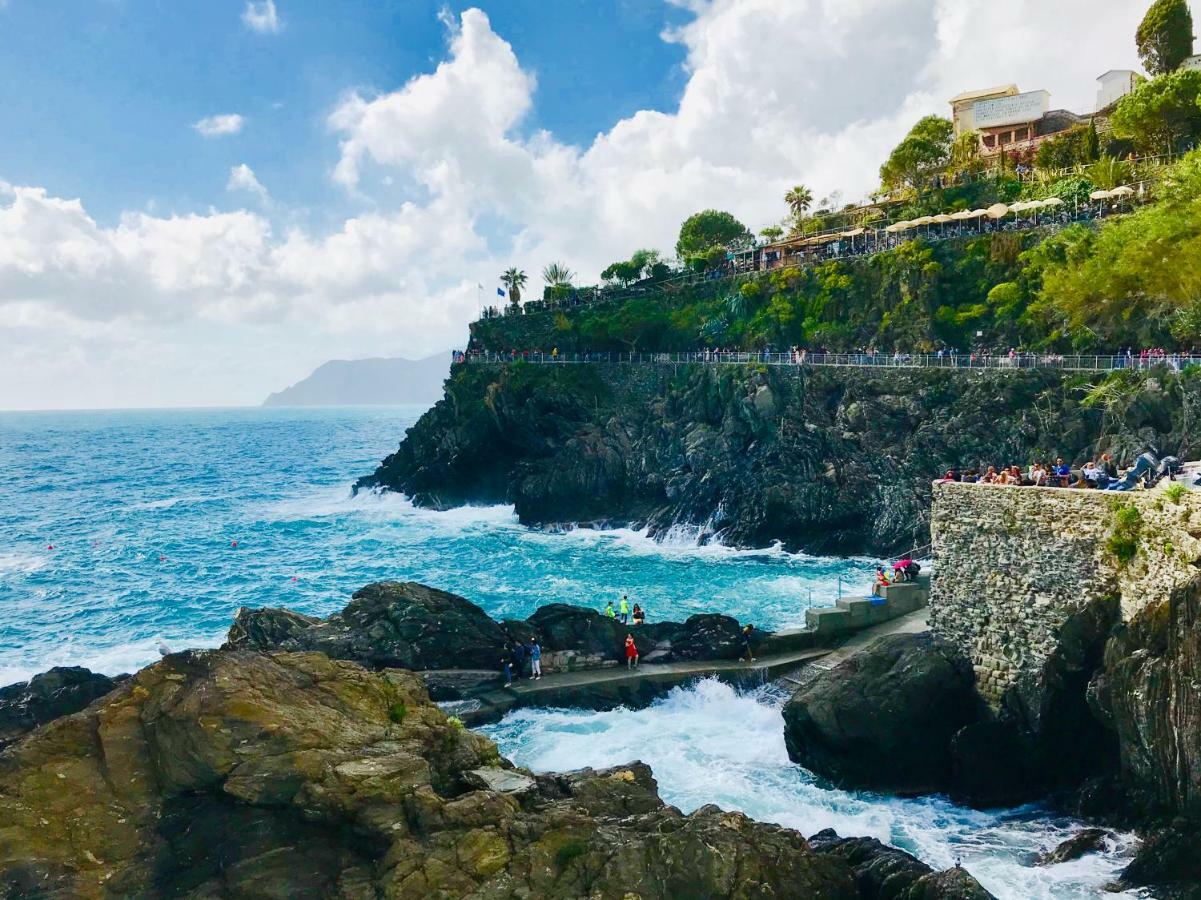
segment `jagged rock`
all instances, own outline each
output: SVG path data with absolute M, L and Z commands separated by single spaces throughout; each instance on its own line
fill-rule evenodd
M 835 856 L 814 853 L 798 833 L 708 806 L 686 816 L 660 802 L 650 770 L 640 764 L 536 778 L 506 766 L 489 740 L 452 724 L 427 700 L 419 678 L 403 671 L 375 672 L 316 653 L 270 653 L 230 650 L 174 654 L 141 672 L 87 709 L 47 724 L 0 754 L 0 897 L 228 897 L 457 898 L 760 897 L 859 900 L 851 868 Z
M 1019 805 L 1039 795 L 1043 780 L 1032 763 L 1029 746 L 1017 729 L 1008 722 L 989 720 L 970 723 L 959 730 L 952 739 L 950 749 L 952 771 L 949 786 L 950 794 L 959 802 L 979 808 Z
M 467 502 L 512 502 L 522 523 L 539 524 L 603 521 L 646 524 L 657 535 L 680 523 L 707 525 L 735 546 L 766 546 L 779 539 L 788 548 L 818 552 L 898 552 L 928 542 L 930 480 L 949 468 L 1031 458 L 1034 453 L 1080 460 L 1108 449 L 1123 457 L 1134 436 L 1162 437 L 1167 448 L 1180 445 L 1188 423 L 1175 392 L 1144 393 L 1098 447 L 1102 411 L 1080 404 L 1083 394 L 1064 389 L 1065 374 L 1041 370 L 995 372 L 973 377 L 946 371 L 779 370 L 748 367 L 529 366 L 524 369 L 461 365 L 447 382 L 447 395 L 411 428 L 399 448 L 359 485 L 403 491 L 418 504 L 439 507 Z M 534 328 L 539 317 L 520 319 L 489 327 Z M 547 333 L 522 340 L 558 342 L 563 336 Z M 1046 417 L 1031 418 L 1031 409 L 1048 409 Z
M 1156 896 L 1173 898 L 1177 900 L 1196 900 L 1201 897 L 1201 826 L 1194 822 L 1176 820 L 1171 827 L 1158 830 L 1146 836 L 1134 859 L 1122 872 L 1120 884 L 1126 887 L 1154 887 Z
M 256 649 L 317 650 L 333 658 L 356 661 L 373 668 L 398 667 L 412 669 L 496 669 L 506 638 L 505 631 L 478 606 L 459 596 L 412 582 L 379 582 L 358 590 L 343 610 L 327 619 L 304 623 L 307 617 L 282 618 L 277 610 L 265 610 L 261 620 L 253 610 L 239 617 L 229 635 L 229 646 L 238 646 L 243 634 L 256 636 L 252 644 Z M 278 631 L 286 635 L 276 642 L 269 637 Z
M 33 677 L 30 681 L 13 684 L 0 689 L 0 750 L 40 725 L 81 710 L 94 700 L 110 692 L 122 680 L 128 676 L 109 677 L 81 667 L 56 667 Z
M 1039 855 L 1036 864 L 1045 866 L 1053 865 L 1078 859 L 1088 853 L 1097 852 L 1104 850 L 1108 832 L 1101 828 L 1086 828 L 1062 842 L 1052 850 Z
M 677 660 L 735 659 L 741 653 L 741 629 L 737 620 L 728 616 L 717 614 L 698 614 L 688 618 L 681 631 L 671 639 L 671 657 Z
M 235 616 L 234 622 L 228 633 L 225 648 L 263 650 L 276 648 L 308 628 L 321 622 L 318 618 L 279 608 L 253 608 L 240 607 Z
M 977 718 L 979 711 L 969 672 L 958 659 L 938 645 L 928 633 L 891 635 L 806 683 L 784 707 L 786 742 L 790 759 L 841 785 L 913 794 L 946 790 L 951 780 L 950 742 L 957 731 Z
M 854 873 L 861 900 L 982 900 L 993 897 L 970 874 L 960 868 L 945 873 L 937 873 L 929 866 L 902 850 L 885 845 L 876 839 L 864 837 L 842 838 L 831 828 L 810 837 L 810 845 L 817 854 L 834 856 L 849 865 Z

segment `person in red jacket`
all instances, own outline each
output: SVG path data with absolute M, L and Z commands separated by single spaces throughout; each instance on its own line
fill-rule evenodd
M 625 643 L 625 651 L 627 662 L 627 668 L 631 669 L 638 666 L 639 655 L 638 650 L 632 635 L 628 634 Z

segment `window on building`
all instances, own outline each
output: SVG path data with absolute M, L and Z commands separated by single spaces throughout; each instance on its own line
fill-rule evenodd
M 996 144 L 996 140 L 995 136 L 991 135 L 987 135 L 983 137 L 983 142 L 986 147 L 990 149 L 995 148 Z

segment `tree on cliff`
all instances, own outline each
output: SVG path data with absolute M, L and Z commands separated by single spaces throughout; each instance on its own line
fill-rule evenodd
M 953 141 L 953 126 L 950 120 L 931 114 L 919 120 L 904 139 L 894 149 L 880 170 L 881 182 L 886 189 L 894 189 L 905 186 L 916 187 L 923 174 L 931 169 L 946 165 L 950 160 Z
M 1180 145 L 1201 135 L 1201 71 L 1183 70 L 1158 77 L 1142 84 L 1119 101 L 1111 119 L 1114 136 L 1131 140 L 1138 149 L 1147 152 L 1161 153 L 1178 149 Z
M 724 255 L 724 248 L 733 243 L 752 240 L 753 236 L 747 227 L 728 212 L 709 209 L 692 215 L 682 223 L 676 247 L 677 256 L 693 266 L 717 264 Z
M 1177 70 L 1181 64 L 1193 51 L 1193 22 L 1187 0 L 1156 0 L 1145 15 L 1136 32 L 1136 42 L 1139 55 L 1147 71 L 1153 75 L 1163 75 Z
M 501 281 L 507 288 L 512 305 L 516 305 L 520 304 L 521 289 L 526 284 L 527 278 L 526 274 L 515 267 L 511 267 L 502 274 L 500 278 Z
M 784 235 L 784 228 L 774 225 L 761 229 L 759 233 L 761 237 L 769 243 L 773 243 L 779 240 Z
M 645 248 L 636 251 L 629 260 L 612 263 L 601 272 L 602 279 L 606 281 L 617 281 L 625 285 L 645 278 L 660 280 L 668 275 L 671 269 L 663 262 L 659 251 Z
M 814 198 L 811 190 L 803 185 L 797 185 L 786 193 L 784 199 L 790 211 L 792 218 L 792 229 L 794 233 L 803 231 L 803 222 L 805 215 L 812 205 Z

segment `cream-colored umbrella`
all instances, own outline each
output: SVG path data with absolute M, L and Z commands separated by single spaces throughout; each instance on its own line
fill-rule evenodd
M 1110 191 L 1104 190 L 1098 190 L 1090 193 L 1089 197 L 1093 200 L 1102 200 L 1110 198 L 1112 195 Z
M 988 210 L 980 208 L 972 211 L 970 216 L 973 218 L 979 218 L 988 215 Z
M 913 227 L 913 222 L 909 221 L 902 221 L 891 224 L 884 229 L 887 233 L 895 233 L 906 230 Z
M 972 211 L 962 210 L 951 214 L 951 219 L 959 221 L 963 221 L 975 217 L 975 215 Z
M 1057 197 L 1050 197 L 1043 200 L 1040 204 L 1045 208 L 1057 207 L 1065 205 L 1065 201 L 1061 198 Z
M 1123 185 L 1116 188 L 1109 192 L 1109 197 L 1122 197 L 1131 195 L 1135 193 L 1134 189 L 1132 187 Z
M 911 221 L 914 226 L 928 225 L 931 224 L 936 220 L 930 216 L 924 216 Z
M 1001 203 L 997 203 L 989 207 L 985 212 L 987 216 L 993 219 L 999 219 L 1006 215 L 1009 211 L 1009 207 L 1005 204 Z
M 943 224 L 955 221 L 954 217 L 952 215 L 944 214 L 940 214 L 935 216 L 934 217 L 934 221 L 938 223 Z
M 844 238 L 852 238 L 864 233 L 865 229 L 860 227 L 848 231 L 842 232 L 840 236 Z

